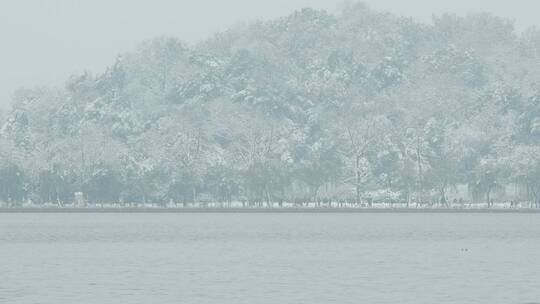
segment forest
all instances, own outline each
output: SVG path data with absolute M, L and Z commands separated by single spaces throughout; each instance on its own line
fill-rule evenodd
M 238 25 L 191 46 L 174 37 L 159 37 L 142 43 L 135 50 L 122 54 L 101 74 L 85 73 L 68 78 L 63 87 L 22 88 L 15 93 L 9 111 L 0 115 L 0 205 L 12 206 L 53 204 L 60 206 L 73 204 L 75 192 L 82 192 L 87 203 L 112 204 L 177 204 L 242 202 L 243 206 L 268 206 L 288 204 L 344 204 L 366 206 L 381 202 L 450 207 L 458 200 L 490 207 L 504 201 L 521 202 L 527 207 L 540 207 L 540 29 L 516 30 L 512 21 L 485 13 L 460 16 L 449 14 L 434 17 L 431 24 L 376 11 L 360 3 L 348 5 L 339 15 L 307 8 L 281 18 Z

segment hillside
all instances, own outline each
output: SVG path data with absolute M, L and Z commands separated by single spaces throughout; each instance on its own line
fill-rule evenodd
M 338 15 L 306 8 L 279 19 L 235 27 L 191 47 L 175 38 L 158 38 L 142 43 L 135 51 L 121 55 L 102 75 L 81 74 L 67 80 L 64 88 L 23 89 L 18 92 L 0 133 L 0 200 L 17 204 L 30 200 L 35 203 L 71 203 L 75 192 L 82 191 L 90 202 L 107 203 L 113 202 L 188 203 L 196 201 L 246 201 L 254 204 L 287 202 L 344 201 L 369 204 L 374 200 L 413 201 L 448 204 L 450 191 L 457 185 L 467 185 L 474 202 L 511 199 L 540 204 L 540 30 L 534 28 L 518 34 L 510 21 L 487 14 L 465 16 L 443 15 L 426 24 L 370 9 L 355 3 Z M 500 190 L 515 184 L 519 190 L 511 196 Z

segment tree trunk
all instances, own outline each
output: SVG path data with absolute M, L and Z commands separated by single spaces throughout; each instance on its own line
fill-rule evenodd
M 266 207 L 269 208 L 271 208 L 271 200 L 270 193 L 269 189 L 268 184 L 265 184 L 264 189 L 264 195 L 266 203 Z
M 445 188 L 441 188 L 440 191 L 441 196 L 441 200 L 440 201 L 443 206 L 448 207 L 448 204 L 446 198 L 445 192 Z
M 417 163 L 418 176 L 417 185 L 419 191 L 422 187 L 422 174 L 421 155 L 421 149 L 420 136 L 417 135 L 417 149 L 416 153 Z
M 355 163 L 356 171 L 356 204 L 359 204 L 360 200 L 360 167 L 359 169 L 360 163 L 360 156 L 358 155 L 357 154 Z
M 487 207 L 490 208 L 491 208 L 491 202 L 490 195 L 491 189 L 488 189 L 486 193 Z

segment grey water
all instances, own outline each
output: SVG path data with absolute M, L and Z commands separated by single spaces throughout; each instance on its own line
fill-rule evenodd
M 530 214 L 217 214 L 0 214 L 0 303 L 251 303 L 540 303 L 540 215 Z

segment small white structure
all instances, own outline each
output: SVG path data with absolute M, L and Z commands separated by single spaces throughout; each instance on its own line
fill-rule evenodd
M 74 199 L 75 207 L 85 207 L 86 205 L 84 198 L 84 196 L 83 192 L 75 192 L 74 195 Z

